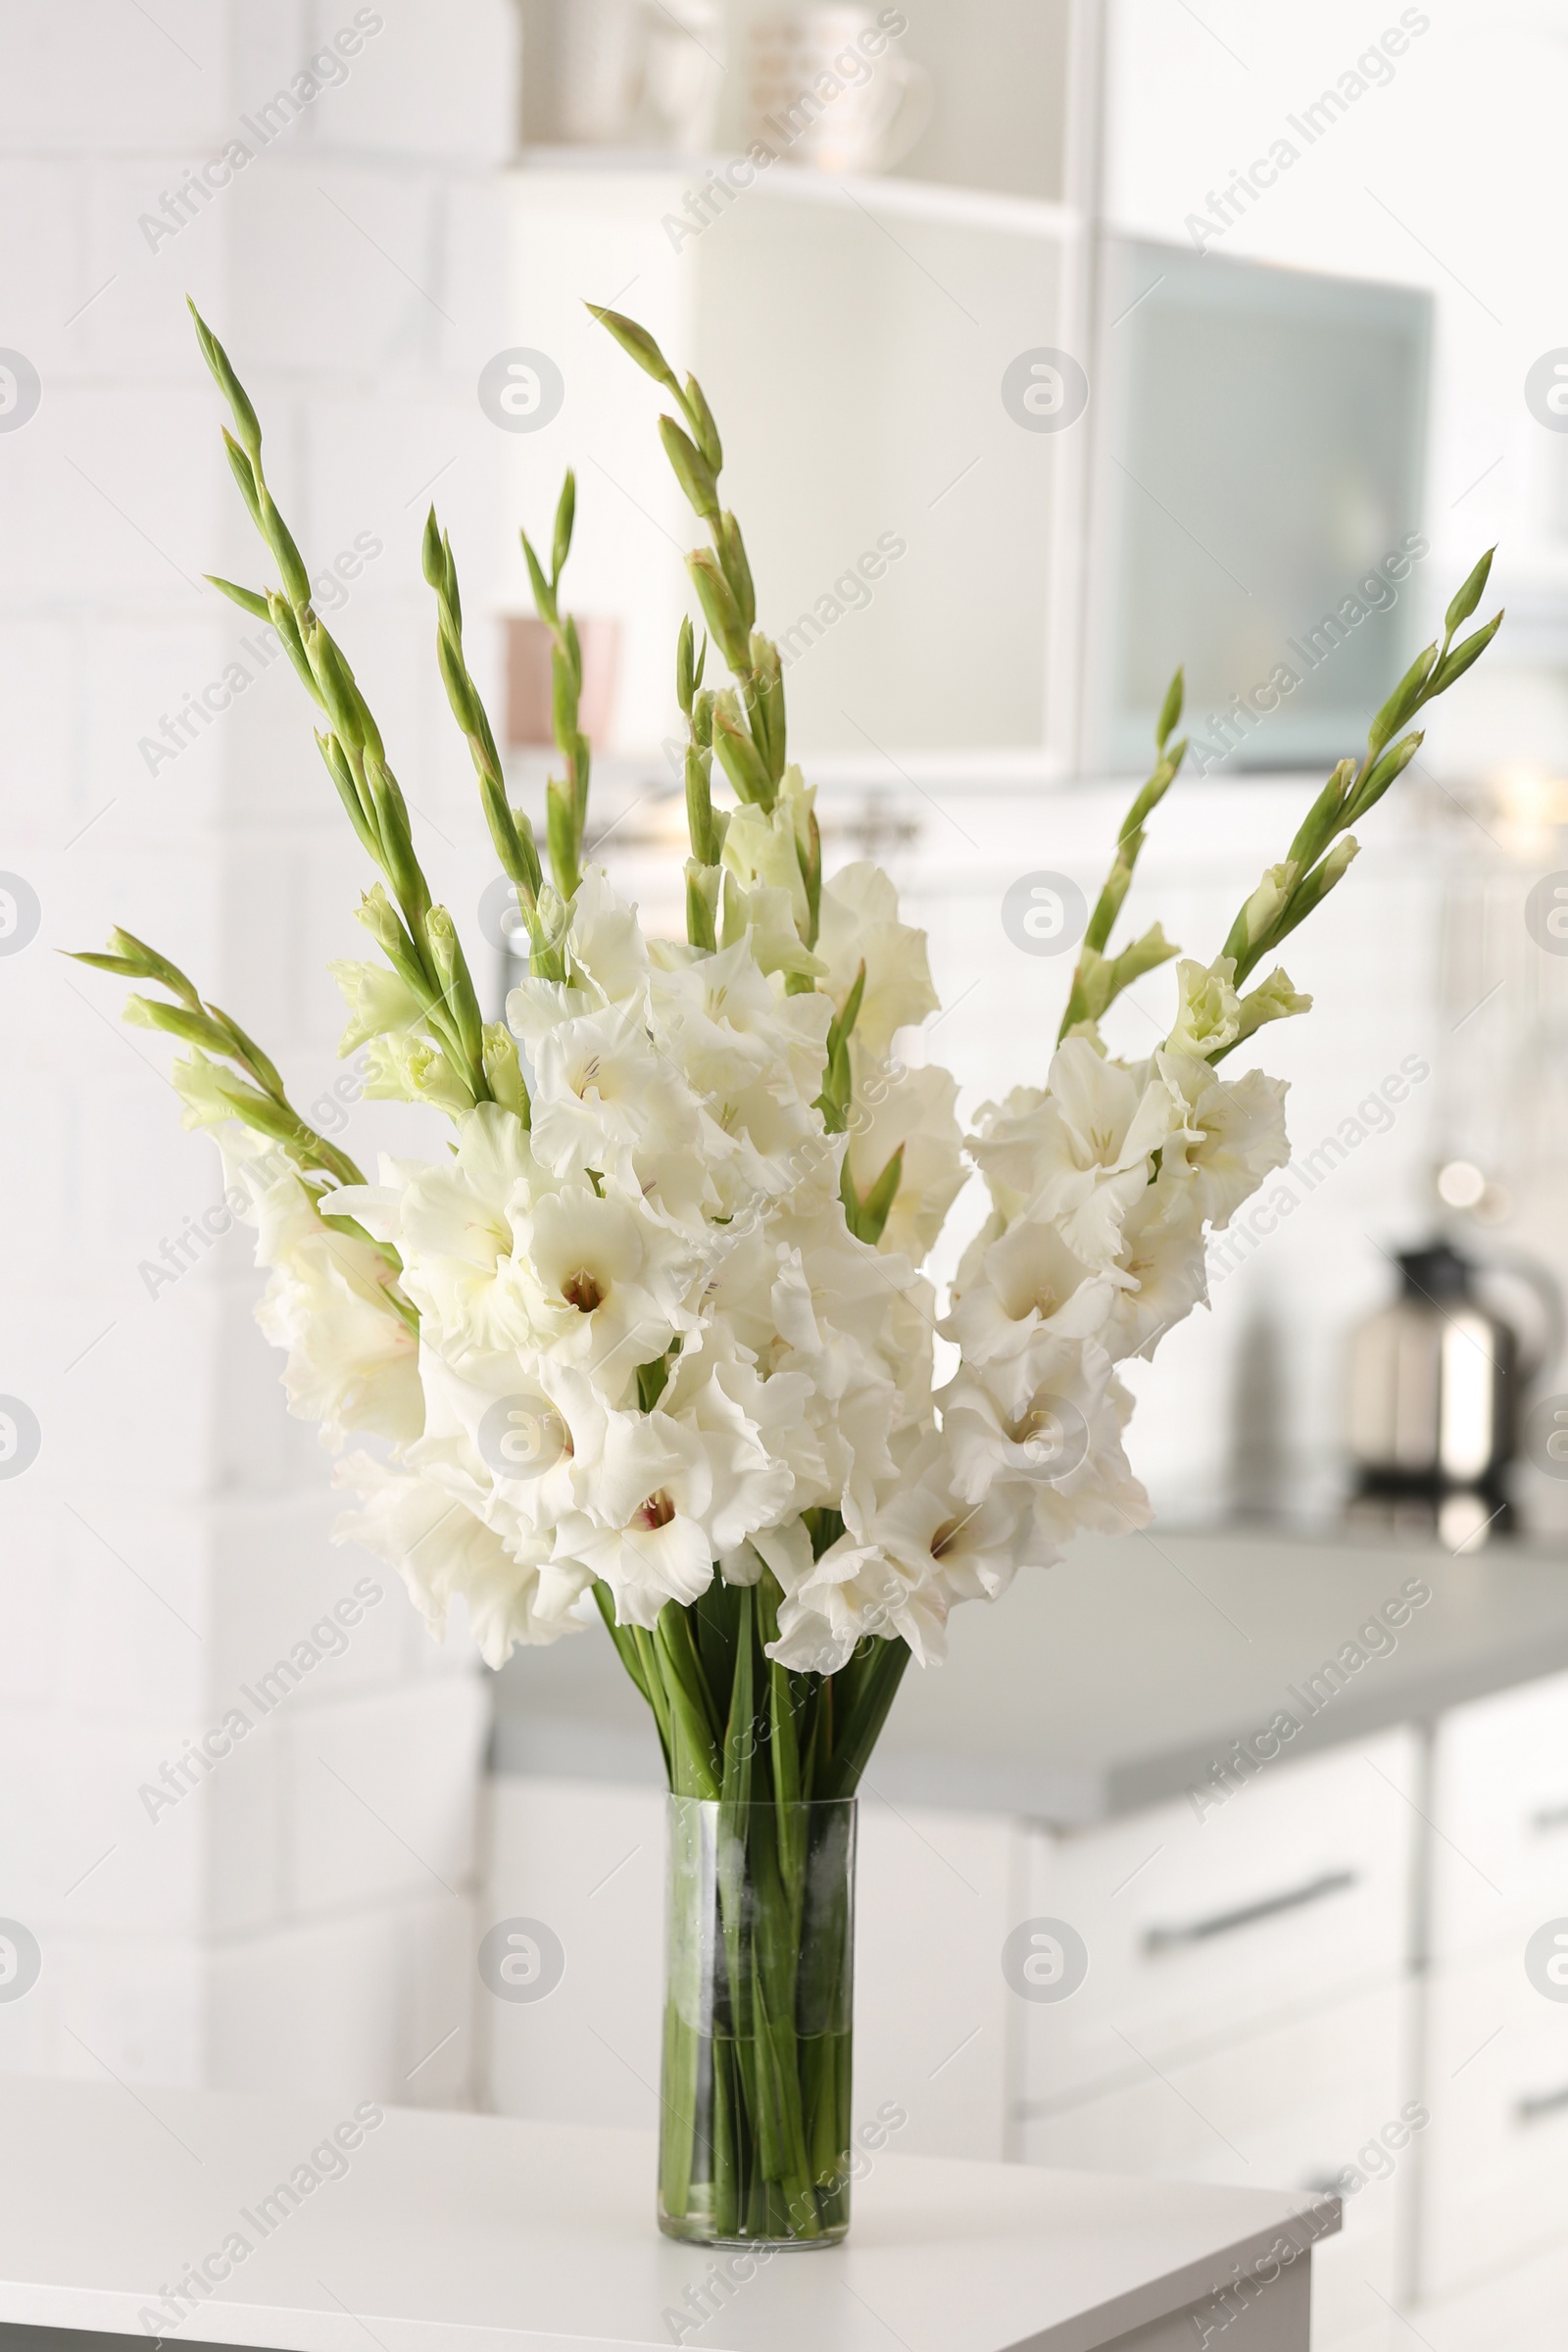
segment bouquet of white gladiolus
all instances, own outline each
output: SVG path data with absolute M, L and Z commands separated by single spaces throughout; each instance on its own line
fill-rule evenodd
M 937 1010 L 922 933 L 904 924 L 887 875 L 865 862 L 824 875 L 812 790 L 788 757 L 780 654 L 759 630 L 742 532 L 720 501 L 721 442 L 704 396 L 631 320 L 599 312 L 612 336 L 670 396 L 662 442 L 710 542 L 688 560 L 707 632 L 681 628 L 675 685 L 687 727 L 687 938 L 653 940 L 582 851 L 589 783 L 577 634 L 559 598 L 574 514 L 567 474 L 548 564 L 523 537 L 537 607 L 554 639 L 555 729 L 564 771 L 548 789 L 547 877 L 527 815 L 510 806 L 493 733 L 467 666 L 453 552 L 430 514 L 422 561 L 437 606 L 437 658 L 531 953 L 503 1023 L 485 1021 L 452 917 L 430 899 L 386 748 L 343 653 L 311 606 L 308 570 L 268 490 L 257 417 L 221 348 L 198 318 L 201 347 L 233 415 L 228 458 L 281 582 L 265 593 L 215 583 L 276 629 L 322 719 L 321 759 L 380 879 L 359 908 L 381 958 L 335 966 L 374 1094 L 440 1105 L 454 1123 L 453 1149 L 436 1161 L 384 1158 L 373 1182 L 295 1112 L 267 1054 L 172 964 L 124 932 L 92 963 L 163 989 L 128 1011 L 190 1047 L 174 1074 L 189 1123 L 213 1129 L 271 1274 L 259 1317 L 285 1351 L 287 1398 L 332 1445 L 370 1438 L 337 1472 L 354 1500 L 339 1530 L 397 1567 L 435 1631 L 460 1595 L 487 1662 L 603 1621 L 653 1715 L 676 1797 L 715 1808 L 724 1985 L 705 2025 L 672 1987 L 666 2062 L 665 2223 L 689 2235 L 834 2235 L 846 2215 L 847 2015 L 807 2019 L 808 1976 L 843 1984 L 848 1900 L 811 1912 L 835 1831 L 811 1829 L 852 1795 L 908 1660 L 939 1660 L 954 1604 L 1001 1594 L 1021 1565 L 1049 1566 L 1077 1530 L 1135 1528 L 1150 1514 L 1122 1446 L 1131 1400 L 1115 1372 L 1204 1299 L 1204 1241 L 1287 1155 L 1280 1082 L 1217 1066 L 1265 1023 L 1308 1008 L 1281 968 L 1249 987 L 1254 969 L 1340 880 L 1356 849 L 1348 834 L 1421 743 L 1398 730 L 1481 653 L 1497 621 L 1454 644 L 1485 589 L 1485 557 L 1375 723 L 1363 758 L 1343 762 L 1209 964 L 1181 960 L 1169 1036 L 1143 1061 L 1108 1056 L 1097 1024 L 1130 980 L 1178 954 L 1157 927 L 1113 954 L 1110 939 L 1152 811 L 1179 769 L 1180 673 L 1158 720 L 1154 771 L 1134 804 L 1087 929 L 1054 1054 L 962 1136 L 950 1074 L 894 1060 L 895 1038 Z M 967 1154 L 992 1201 L 943 1307 L 921 1268 L 965 1179 Z M 956 1374 L 933 1390 L 935 1335 L 956 1344 Z M 705 684 L 714 649 L 731 682 Z

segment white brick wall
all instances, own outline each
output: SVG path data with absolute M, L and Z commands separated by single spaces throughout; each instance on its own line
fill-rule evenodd
M 306 1105 L 333 1079 L 341 1018 L 323 958 L 360 948 L 351 908 L 368 878 L 318 762 L 306 701 L 280 658 L 173 760 L 149 773 L 139 743 L 230 662 L 253 626 L 201 584 L 208 569 L 259 584 L 269 570 L 232 488 L 183 299 L 192 293 L 233 353 L 263 415 L 274 486 L 315 569 L 369 532 L 381 545 L 331 615 L 373 701 L 412 804 L 428 814 L 431 876 L 467 922 L 488 869 L 467 762 L 440 691 L 417 546 L 429 481 L 458 541 L 478 662 L 508 526 L 499 512 L 500 450 L 472 395 L 477 368 L 504 338 L 499 220 L 486 176 L 512 150 L 516 59 L 512 0 L 164 0 L 154 19 L 112 0 L 68 0 L 46 12 L 0 0 L 0 195 L 10 257 L 0 340 L 27 355 L 44 384 L 38 415 L 0 444 L 0 869 L 24 874 L 43 904 L 39 936 L 1 963 L 0 1388 L 37 1413 L 43 1449 L 23 1476 L 0 1477 L 0 1912 L 38 1937 L 43 1972 L 25 1998 L 0 2001 L 0 2067 L 444 2103 L 470 2095 L 475 1806 L 488 1701 L 462 1642 L 435 1651 L 395 1580 L 360 1554 L 331 1548 L 327 1457 L 284 1410 L 275 1358 L 253 1325 L 248 1236 L 225 1235 L 173 1286 L 150 1295 L 138 1267 L 220 1194 L 217 1155 L 179 1126 L 162 1039 L 118 1027 L 122 988 L 59 959 L 120 922 L 157 942 L 268 1044 Z M 366 38 L 348 68 L 177 232 L 151 243 L 140 221 L 358 14 Z M 355 1627 L 263 1716 L 257 1688 L 367 1575 L 379 1592 Z M 197 1786 L 181 1788 L 177 1759 L 237 1705 L 252 1728 Z M 363 1161 L 411 1129 L 387 1106 L 353 1105 L 347 1144 Z

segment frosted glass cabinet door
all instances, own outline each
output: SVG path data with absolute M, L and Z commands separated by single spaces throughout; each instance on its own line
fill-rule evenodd
M 620 673 L 612 748 L 644 757 L 675 732 L 671 643 L 689 593 L 679 557 L 704 536 L 672 481 L 655 431 L 660 396 L 582 308 L 586 299 L 627 310 L 659 335 L 674 368 L 699 374 L 724 437 L 723 497 L 741 518 L 758 585 L 760 621 L 783 645 L 793 748 L 891 775 L 879 746 L 898 754 L 1006 754 L 1064 766 L 1073 724 L 1079 515 L 1086 468 L 1088 377 L 1072 373 L 1085 351 L 1081 221 L 1066 206 L 885 179 L 845 181 L 780 163 L 723 199 L 713 172 L 637 169 L 623 159 L 614 170 L 527 167 L 508 174 L 511 344 L 548 356 L 564 386 L 559 413 L 512 437 L 507 454 L 509 506 L 544 531 L 563 466 L 578 469 L 578 524 L 570 579 L 574 609 L 620 622 Z M 1069 355 L 1043 390 L 1028 374 L 1040 352 Z M 1021 360 L 1024 379 L 1005 405 L 1003 378 Z M 515 609 L 528 610 L 519 566 Z
M 877 748 L 925 751 L 1040 747 L 1046 722 L 1048 618 L 1054 556 L 1084 420 L 1048 432 L 1020 423 L 1003 403 L 1003 374 L 1018 355 L 1073 341 L 1065 317 L 1069 254 L 1046 208 L 860 183 L 853 191 L 758 189 L 705 231 L 698 268 L 700 371 L 726 431 L 729 492 L 745 522 L 767 626 L 787 641 L 790 711 L 801 749 L 873 759 Z

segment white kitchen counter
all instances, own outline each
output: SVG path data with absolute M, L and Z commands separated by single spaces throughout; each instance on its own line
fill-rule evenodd
M 1251 1738 L 1283 1708 L 1298 1723 L 1291 1755 L 1370 1737 L 1396 1724 L 1432 1722 L 1450 1708 L 1568 1667 L 1568 1567 L 1561 1543 L 1500 1544 L 1458 1558 L 1440 1549 L 1231 1528 L 1200 1534 L 1157 1527 L 1142 1535 L 1079 1538 L 1058 1568 L 1023 1571 L 997 1604 L 969 1603 L 953 1611 L 947 1664 L 907 1671 L 871 1765 L 867 1786 L 894 1803 L 964 1808 L 1078 1829 L 1180 1796 L 1235 1740 Z M 588 1639 L 515 1653 L 500 1677 L 494 1761 L 500 1771 L 626 1782 L 662 1779 L 653 1725 L 608 1641 L 592 1628 Z M 1306 1687 L 1351 1643 L 1362 1659 L 1317 1706 Z M 1377 1634 L 1378 1655 L 1354 1637 L 1393 1600 L 1403 1623 Z M 1429 1595 L 1413 1606 L 1397 1598 L 1409 1581 Z
M 704 2322 L 685 2300 L 729 2256 L 662 2239 L 653 2221 L 654 2144 L 647 2134 L 366 2106 L 359 2120 L 321 2104 L 15 2078 L 0 2082 L 0 2326 L 128 2334 L 174 2343 L 269 2346 L 294 2352 L 572 2352 L 689 2343 L 743 2352 L 1085 2352 L 1128 2340 L 1127 2352 L 1219 2340 L 1227 2352 L 1305 2352 L 1311 2243 L 1340 2227 L 1335 2198 L 879 2155 L 857 2190 L 851 2240 L 844 2248 L 782 2254 L 735 2286 Z M 198 2300 L 190 2270 L 205 2263 L 213 2288 Z M 349 2152 L 317 2158 L 342 2124 Z M 160 2298 L 186 2279 L 178 2317 Z M 296 2204 L 274 2193 L 297 2176 Z M 304 2165 L 324 2176 L 304 2193 Z

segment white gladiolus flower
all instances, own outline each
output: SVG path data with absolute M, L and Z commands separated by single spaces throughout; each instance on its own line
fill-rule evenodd
M 845 1537 L 828 1549 L 793 1591 L 787 1584 L 779 1614 L 780 1638 L 769 1653 L 794 1670 L 829 1674 L 840 1671 L 861 1640 L 903 1638 L 921 1664 L 940 1657 L 945 1648 L 946 1598 L 936 1578 L 921 1576 L 918 1556 L 923 1549 L 916 1537 L 906 1540 L 903 1558 L 892 1545 Z
M 342 1513 L 333 1532 L 334 1543 L 358 1542 L 400 1575 L 434 1637 L 444 1637 L 452 1598 L 462 1595 L 473 1634 L 487 1665 L 499 1668 L 515 1642 L 546 1643 L 582 1629 L 581 1620 L 570 1614 L 586 1581 L 513 1558 L 494 1532 L 425 1480 L 392 1471 L 362 1454 L 347 1457 L 337 1470 L 338 1483 L 359 1494 L 363 1507 Z
M 555 1181 L 534 1161 L 527 1133 L 514 1115 L 495 1104 L 481 1104 L 460 1118 L 458 1149 L 449 1160 L 432 1164 L 382 1159 L 379 1185 L 346 1189 L 337 1197 L 345 1210 L 377 1239 L 395 1246 L 403 1262 L 402 1287 L 419 1309 L 424 1339 L 442 1334 L 444 1344 L 484 1348 L 520 1344 L 529 1328 L 515 1262 L 516 1223 L 526 1216 L 532 1199 Z
M 350 1020 L 339 1046 L 339 1058 L 346 1057 L 359 1047 L 386 1032 L 405 1031 L 416 1027 L 423 1017 L 419 1002 L 399 975 L 384 965 L 351 960 L 333 960 L 327 966 L 349 1009 Z
M 804 784 L 798 766 L 787 769 L 772 811 L 745 804 L 731 813 L 723 848 L 723 867 L 750 889 L 759 885 L 785 893 L 798 935 L 806 930 L 808 907 L 800 852 L 806 845 L 815 791 Z
M 900 921 L 894 885 L 878 867 L 862 860 L 842 868 L 822 889 L 818 952 L 827 963 L 826 991 L 841 1011 L 863 961 L 866 977 L 855 1034 L 867 1054 L 885 1057 L 898 1029 L 918 1024 L 940 1005 L 929 971 L 925 934 Z
M 748 887 L 732 870 L 723 871 L 719 943 L 722 949 L 746 946 L 762 973 L 818 978 L 826 967 L 802 942 L 794 888 L 758 882 Z
M 967 1175 L 962 1156 L 962 1134 L 956 1115 L 956 1083 L 941 1065 L 910 1068 L 882 1062 L 858 1051 L 852 1038 L 851 1055 L 854 1080 L 849 1125 L 849 1171 L 858 1194 L 867 1195 L 901 1147 L 904 1154 L 900 1184 L 879 1247 L 921 1263 L 937 1239 Z
M 1074 1342 L 1099 1337 L 1110 1316 L 1118 1289 L 1130 1279 L 1120 1268 L 1095 1269 L 1074 1254 L 1054 1222 L 1025 1216 L 968 1259 L 960 1273 L 956 1303 L 942 1331 L 958 1343 L 966 1362 L 978 1365 L 1016 1361 L 1026 1355 L 1038 1334 Z
M 641 1190 L 634 1158 L 677 1131 L 685 1105 L 676 1071 L 661 1064 L 653 1050 L 641 1002 L 634 999 L 560 1020 L 538 1040 L 535 1051 L 536 1095 L 531 1127 L 531 1144 L 538 1157 L 558 1175 L 582 1173 L 591 1167 L 630 1191 Z
M 1167 1051 L 1202 1057 L 1233 1043 L 1241 1029 L 1240 1000 L 1234 987 L 1235 958 L 1223 957 L 1207 968 L 1187 957 L 1177 963 L 1178 1013 L 1167 1043 Z
M 1206 1062 L 1162 1052 L 1156 1058 L 1178 1119 L 1166 1155 L 1172 1170 L 1184 1169 L 1192 1186 L 1191 1219 L 1223 1229 L 1238 1206 L 1254 1191 L 1265 1175 L 1290 1159 L 1283 1113 L 1287 1084 L 1251 1070 L 1236 1081 L 1222 1080 Z
M 1162 1149 L 1180 1114 L 1169 1088 L 1150 1065 L 1130 1066 L 1102 1057 L 1085 1038 L 1070 1038 L 1055 1051 L 1047 1092 L 1031 1101 L 1014 1099 L 1002 1113 L 982 1114 L 981 1134 L 971 1149 L 994 1188 L 1040 1217 L 1056 1220 L 1069 1247 L 1086 1264 L 1108 1268 L 1118 1255 L 1122 1224 L 1150 1181 L 1152 1153 Z
M 1132 1400 L 1114 1377 L 1109 1356 L 1093 1343 L 1041 1341 L 1024 1369 L 1027 1377 L 962 1369 L 944 1395 L 944 1434 L 951 1449 L 953 1488 L 959 1496 L 978 1503 L 999 1488 L 1029 1506 L 1038 1535 L 1058 1557 L 1061 1544 L 1084 1527 L 1118 1533 L 1146 1522 L 1148 1503 L 1121 1451 L 1120 1431 Z
M 775 1516 L 788 1497 L 789 1473 L 769 1460 L 751 1424 L 717 1392 L 703 1412 L 612 1413 L 607 1417 L 602 1455 L 587 1486 L 586 1509 L 565 1515 L 557 1532 L 556 1557 L 579 1562 L 611 1586 L 619 1622 L 652 1628 L 666 1601 L 691 1602 L 711 1581 L 716 1553 L 738 1546 L 753 1528 Z
M 260 1139 L 235 1126 L 233 1107 L 220 1090 L 231 1081 L 230 1074 L 198 1049 L 193 1049 L 189 1055 L 172 1065 L 171 1080 L 183 1104 L 181 1123 L 187 1129 L 229 1127 L 232 1135 L 225 1159 L 236 1148 L 241 1135 L 249 1145 L 259 1146 Z
M 1175 1165 L 1149 1188 L 1123 1225 L 1123 1245 L 1107 1325 L 1098 1336 L 1114 1361 L 1138 1353 L 1152 1356 L 1159 1337 L 1208 1297 L 1201 1221 L 1196 1214 L 1196 1190 Z
M 388 1297 L 393 1270 L 379 1251 L 357 1236 L 322 1220 L 313 1194 L 274 1150 L 263 1148 L 245 1131 L 221 1129 L 228 1181 L 249 1196 L 243 1218 L 257 1230 L 256 1263 L 272 1271 L 256 1315 L 266 1335 L 286 1352 L 283 1383 L 291 1413 L 319 1424 L 323 1442 L 336 1451 L 348 1433 L 375 1434 L 404 1444 L 418 1436 L 423 1416 L 416 1333 Z
M 443 1052 L 426 1039 L 404 1031 L 372 1036 L 365 1046 L 366 1064 L 365 1095 L 370 1099 L 399 1100 L 424 1103 L 453 1115 L 472 1108 L 473 1097 Z
M 616 1198 L 602 1198 L 586 1183 L 546 1195 L 535 1203 L 522 1238 L 526 1252 L 521 1282 L 535 1344 L 562 1361 L 583 1368 L 611 1400 L 624 1391 L 638 1366 L 662 1356 L 678 1333 L 694 1321 L 679 1304 L 676 1269 L 681 1248 L 667 1230 Z
M 636 917 L 636 909 L 616 895 L 599 866 L 589 865 L 584 870 L 582 884 L 573 901 L 565 942 L 572 966 L 590 979 L 606 1002 L 619 1002 L 641 993 L 649 971 L 649 952 Z
M 1204 1298 L 1203 1240 L 1285 1155 L 1279 1086 L 1257 1074 L 1223 1080 L 1202 1055 L 1234 1041 L 1241 1018 L 1229 965 L 1181 964 L 1171 1047 L 1130 1066 L 1077 1034 L 1055 1051 L 1046 1083 L 983 1107 L 968 1148 L 994 1210 L 963 1255 L 943 1332 L 960 1350 L 956 1376 L 932 1396 L 936 1297 L 919 1270 L 965 1177 L 952 1075 L 888 1059 L 892 1038 L 935 1007 L 922 933 L 901 922 L 892 883 L 872 865 L 851 866 L 821 886 L 819 938 L 809 948 L 810 798 L 795 777 L 770 813 L 747 805 L 729 817 L 717 953 L 645 940 L 632 907 L 591 867 L 569 905 L 542 893 L 540 921 L 561 978 L 526 977 L 511 995 L 508 1017 L 531 1063 L 526 1125 L 500 1102 L 477 1102 L 416 1022 L 415 999 L 392 975 L 352 963 L 336 971 L 380 1090 L 448 1103 L 456 1147 L 438 1161 L 382 1159 L 375 1182 L 341 1188 L 329 1202 L 357 1231 L 327 1223 L 285 1151 L 235 1127 L 220 1068 L 197 1050 L 178 1073 L 190 1122 L 217 1126 L 272 1270 L 261 1319 L 286 1350 L 289 1400 L 338 1446 L 348 1430 L 374 1431 L 395 1448 L 388 1466 L 356 1455 L 343 1475 L 361 1500 L 340 1527 L 398 1569 L 434 1627 L 461 1594 L 487 1660 L 577 1629 L 595 1585 L 621 1626 L 649 1629 L 712 1584 L 765 1585 L 779 1618 L 771 1655 L 795 1669 L 836 1673 L 866 1639 L 904 1641 L 922 1663 L 942 1657 L 951 1606 L 1003 1592 L 1021 1561 L 1050 1564 L 1078 1530 L 1132 1528 L 1149 1516 L 1120 1443 L 1131 1401 L 1112 1374 Z M 845 1063 L 828 1068 L 827 1037 L 865 964 L 865 982 Z M 892 1165 L 875 1242 L 851 1234 L 843 1202 L 852 1187 L 858 1221 Z

